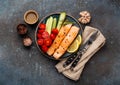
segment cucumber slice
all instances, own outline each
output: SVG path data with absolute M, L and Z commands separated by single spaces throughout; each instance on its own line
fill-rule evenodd
M 69 24 L 74 24 L 76 23 L 68 20 L 66 20 L 63 22 L 63 26 Z
M 57 23 L 57 28 L 59 31 L 66 17 L 66 13 L 65 12 L 61 12 L 59 18 L 58 25 Z
M 53 18 L 53 22 L 52 29 L 56 28 L 57 22 L 57 18 Z
M 50 35 L 51 33 L 51 32 L 53 21 L 53 17 L 49 17 L 46 22 L 46 30 Z

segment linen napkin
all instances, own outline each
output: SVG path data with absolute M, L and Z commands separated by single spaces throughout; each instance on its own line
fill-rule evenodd
M 71 64 L 66 67 L 63 67 L 64 62 L 68 59 L 66 58 L 62 60 L 55 66 L 59 73 L 61 73 L 68 78 L 74 80 L 75 81 L 79 80 L 81 74 L 85 66 L 85 65 L 92 56 L 104 45 L 106 40 L 102 33 L 96 28 L 88 26 L 86 26 L 82 34 L 82 39 L 84 44 L 90 37 L 94 32 L 98 31 L 97 37 L 95 41 L 90 45 L 86 52 L 82 55 L 80 60 L 76 66 L 72 71 L 70 68 L 70 66 Z

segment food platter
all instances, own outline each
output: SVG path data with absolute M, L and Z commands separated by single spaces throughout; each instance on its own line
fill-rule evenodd
M 37 27 L 36 26 L 35 37 L 35 41 L 37 46 L 39 50 L 42 55 L 51 59 L 56 60 L 53 56 L 49 56 L 47 53 L 43 52 L 38 44 L 37 39 L 38 39 L 37 36 L 38 31 L 39 27 L 39 24 L 44 23 L 46 23 L 48 18 L 51 16 L 56 18 L 58 21 L 60 14 L 61 13 L 52 13 L 42 18 L 39 23 Z M 80 29 L 78 34 L 80 34 L 81 35 L 83 30 L 80 23 L 79 23 L 77 19 L 76 19 L 72 16 L 68 14 L 66 14 L 66 19 L 74 23 L 74 25 L 78 27 Z M 61 56 L 59 60 L 63 59 L 69 56 L 69 55 L 73 55 L 70 53 L 69 53 L 66 51 L 62 56 L 62 58 Z
M 39 24 L 42 23 L 46 23 L 47 19 L 51 16 L 56 18 L 59 19 L 59 17 L 60 13 L 52 13 L 48 15 L 41 19 L 36 29 L 35 34 L 35 41 L 38 48 L 42 54 L 42 55 L 51 59 L 56 60 L 53 56 L 49 56 L 47 53 L 43 52 L 37 42 L 37 33 L 39 28 Z M 83 30 L 82 29 L 81 24 L 72 16 L 68 14 L 66 14 L 66 19 L 74 23 L 75 26 L 79 27 L 80 31 L 79 29 L 79 34 L 81 35 Z M 63 56 L 62 54 L 62 56 L 59 60 L 63 59 L 69 56 L 69 55 L 73 55 L 71 53 L 65 52 Z

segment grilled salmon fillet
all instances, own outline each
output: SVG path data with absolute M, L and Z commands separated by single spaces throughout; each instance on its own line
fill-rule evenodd
M 53 56 L 55 59 L 59 59 L 65 52 L 73 41 L 76 37 L 79 31 L 79 28 L 75 26 L 72 26 L 66 37 L 64 38 L 59 47 L 54 53 Z
M 51 46 L 49 48 L 47 52 L 48 55 L 52 55 L 59 46 L 60 44 L 68 33 L 72 25 L 73 24 L 69 24 L 67 25 L 66 25 L 62 27 L 61 28 L 59 32 Z

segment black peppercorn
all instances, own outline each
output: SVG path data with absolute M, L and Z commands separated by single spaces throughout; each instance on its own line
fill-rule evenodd
M 17 26 L 17 30 L 18 34 L 23 35 L 25 35 L 26 34 L 28 30 L 26 25 L 24 24 L 20 24 Z
M 32 41 L 31 37 L 27 36 L 26 35 L 23 39 L 23 45 L 26 47 L 28 47 L 32 45 Z

